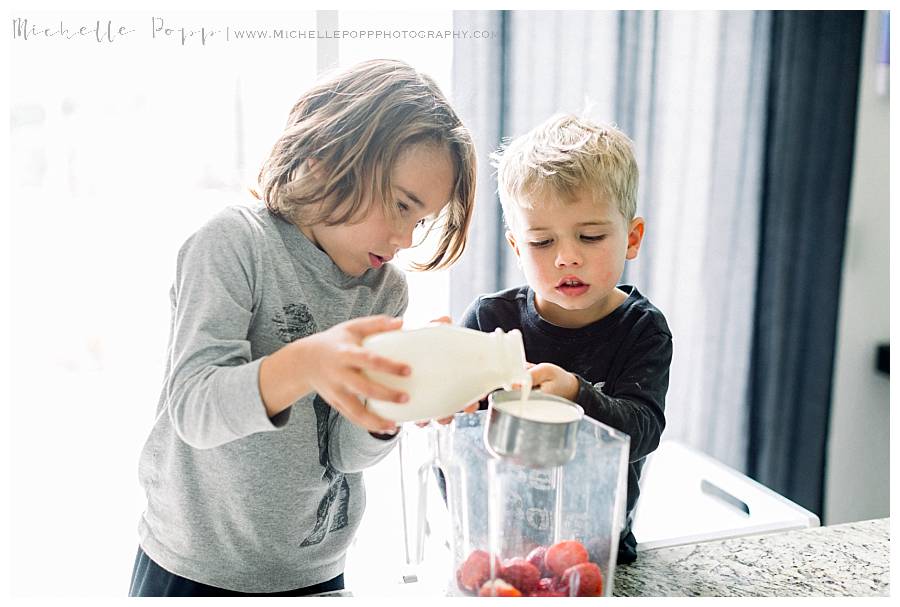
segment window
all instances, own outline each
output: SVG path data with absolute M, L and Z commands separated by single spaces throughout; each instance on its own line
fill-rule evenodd
M 121 596 L 135 555 L 137 522 L 145 500 L 137 481 L 137 458 L 152 423 L 163 374 L 169 323 L 169 294 L 177 250 L 186 237 L 221 207 L 246 200 L 246 186 L 254 182 L 261 163 L 283 128 L 290 108 L 326 61 L 345 65 L 374 56 L 400 58 L 433 75 L 449 96 L 452 41 L 388 36 L 382 39 L 348 37 L 335 43 L 301 36 L 329 23 L 343 30 L 442 31 L 452 28 L 452 12 L 306 12 L 289 13 L 175 13 L 164 17 L 135 13 L 103 15 L 99 23 L 133 30 L 110 44 L 87 37 L 37 36 L 12 41 L 11 58 L 10 137 L 13 235 L 11 244 L 12 392 L 12 540 L 16 555 L 11 574 L 14 595 Z M 408 325 L 422 324 L 448 310 L 446 273 L 411 274 Z M 83 565 L 57 569 L 49 585 L 46 576 L 47 559 L 61 544 L 94 547 Z M 390 459 L 372 473 L 370 500 L 376 515 L 400 504 L 396 495 L 379 505 L 382 483 L 398 483 L 396 460 Z M 96 14 L 71 13 L 28 18 L 38 29 L 64 27 L 70 32 L 97 24 Z M 336 57 L 318 56 L 319 48 L 336 52 Z M 375 546 L 362 541 L 360 551 Z

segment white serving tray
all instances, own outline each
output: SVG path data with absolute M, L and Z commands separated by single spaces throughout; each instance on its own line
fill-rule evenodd
M 769 533 L 820 526 L 818 516 L 759 483 L 709 456 L 676 441 L 663 441 L 655 452 L 649 456 L 641 476 L 641 495 L 636 508 L 632 528 L 639 551 L 742 536 Z

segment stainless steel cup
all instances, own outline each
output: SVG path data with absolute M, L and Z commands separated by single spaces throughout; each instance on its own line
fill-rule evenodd
M 526 419 L 496 408 L 495 403 L 521 400 L 521 391 L 517 390 L 492 392 L 489 397 L 489 415 L 484 434 L 484 440 L 487 450 L 493 455 L 511 460 L 518 464 L 533 467 L 551 467 L 565 464 L 574 458 L 576 451 L 576 437 L 579 425 L 584 412 L 580 406 L 566 399 L 534 390 L 529 397 L 529 401 L 548 400 L 560 403 L 577 409 L 579 416 L 570 422 L 545 422 Z

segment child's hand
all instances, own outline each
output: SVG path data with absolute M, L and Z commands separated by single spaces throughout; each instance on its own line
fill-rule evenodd
M 403 392 L 385 386 L 371 380 L 363 374 L 363 368 L 398 375 L 408 375 L 411 371 L 408 365 L 381 356 L 360 346 L 364 338 L 377 333 L 399 329 L 402 323 L 401 319 L 384 316 L 373 316 L 350 320 L 304 339 L 309 355 L 303 358 L 308 368 L 308 383 L 311 389 L 348 419 L 372 432 L 389 433 L 396 428 L 396 423 L 383 418 L 366 409 L 358 396 L 400 403 L 407 401 L 409 397 Z
M 549 363 L 540 363 L 529 368 L 529 373 L 531 376 L 534 389 L 540 388 L 542 392 L 562 397 L 574 402 L 577 397 L 579 387 L 577 378 L 571 373 L 556 365 Z

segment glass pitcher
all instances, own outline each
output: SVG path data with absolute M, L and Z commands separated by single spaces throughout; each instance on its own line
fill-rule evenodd
M 569 547 L 559 543 L 573 540 L 586 549 L 588 560 L 599 568 L 602 584 L 596 594 L 611 596 L 619 537 L 624 519 L 629 440 L 627 435 L 585 416 L 578 422 L 574 455 L 565 465 L 546 467 L 521 465 L 513 459 L 491 455 L 484 444 L 490 411 L 479 411 L 471 414 L 458 413 L 451 425 L 428 428 L 431 459 L 418 468 L 419 495 L 423 496 L 430 478 L 440 483 L 447 502 L 429 506 L 447 510 L 449 557 L 436 559 L 448 564 L 445 593 L 452 596 L 479 595 L 503 595 L 508 585 L 501 580 L 511 577 L 513 559 L 532 556 L 532 562 L 545 549 L 557 545 L 556 553 L 565 553 Z M 546 568 L 545 556 L 540 556 L 541 579 L 515 584 L 523 587 L 525 596 L 577 596 L 579 568 L 564 575 Z M 416 540 L 418 556 L 422 556 L 425 499 L 419 497 L 417 511 Z M 471 559 L 484 556 L 488 569 L 472 577 Z M 502 394 L 515 399 L 516 393 L 496 393 L 492 397 Z

